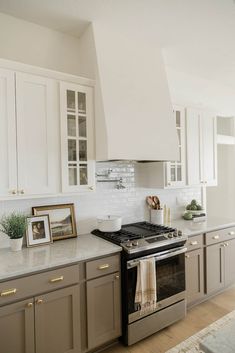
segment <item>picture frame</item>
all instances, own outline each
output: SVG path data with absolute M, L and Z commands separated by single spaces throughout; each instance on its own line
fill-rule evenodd
M 77 233 L 75 215 L 75 211 L 73 202 L 68 204 L 60 204 L 52 205 L 38 206 L 32 207 L 32 211 L 33 215 L 44 215 L 49 214 L 51 232 L 53 241 L 71 238 L 77 237 Z
M 36 216 L 29 217 L 27 218 L 27 222 L 26 239 L 27 247 L 32 247 L 36 246 L 49 244 L 53 242 L 52 236 L 51 233 L 49 215 L 38 215 Z

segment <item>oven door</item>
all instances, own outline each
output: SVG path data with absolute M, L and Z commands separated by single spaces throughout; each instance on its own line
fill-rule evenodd
M 128 261 L 127 264 L 127 279 L 126 283 L 127 287 L 128 309 L 128 322 L 130 323 L 150 314 L 153 312 L 160 310 L 181 300 L 185 299 L 185 257 L 186 247 L 180 247 L 182 248 L 173 249 Z M 140 310 L 140 305 L 135 303 L 135 295 L 137 279 L 137 268 L 140 260 L 144 259 L 154 257 L 156 266 L 156 276 L 157 298 L 157 304 L 155 309 L 151 309 L 143 314 Z

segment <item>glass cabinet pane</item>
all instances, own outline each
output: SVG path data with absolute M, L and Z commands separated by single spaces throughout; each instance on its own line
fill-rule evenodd
M 68 161 L 76 161 L 77 159 L 77 155 L 76 140 L 73 140 L 69 139 L 68 142 Z
M 79 160 L 82 161 L 87 161 L 87 141 L 85 140 L 79 140 Z
M 67 132 L 68 136 L 76 137 L 76 117 L 73 115 L 68 115 L 67 118 Z
M 81 92 L 78 92 L 78 111 L 81 113 L 86 113 L 86 94 Z
M 178 142 L 180 146 L 181 144 L 181 129 L 177 129 Z
M 176 127 L 181 127 L 181 120 L 180 111 L 176 111 Z
M 80 185 L 87 185 L 88 183 L 88 174 L 87 165 L 85 164 L 81 164 L 79 165 L 80 177 Z
M 79 117 L 79 137 L 87 137 L 86 122 L 86 118 L 84 117 Z
M 70 186 L 74 186 L 78 184 L 77 181 L 77 167 L 69 167 L 69 184 Z
M 75 91 L 67 90 L 67 107 L 68 111 L 75 111 Z
M 179 164 L 179 166 L 177 166 L 177 181 L 182 181 L 182 168 Z
M 176 173 L 175 166 L 171 166 L 171 181 L 176 181 Z

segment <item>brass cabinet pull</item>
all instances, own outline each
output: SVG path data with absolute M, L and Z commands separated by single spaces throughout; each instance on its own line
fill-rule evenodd
M 225 246 L 229 246 L 229 243 L 225 243 Z
M 102 264 L 104 265 L 100 265 L 98 268 L 99 270 L 103 270 L 108 268 L 111 266 L 108 264 Z
M 25 193 L 24 189 L 22 189 L 18 192 L 23 195 L 24 193 L 25 195 Z
M 234 235 L 235 233 L 234 231 L 232 231 L 227 234 L 229 235 Z
M 65 276 L 61 276 L 56 278 L 50 279 L 50 283 L 53 283 L 63 281 L 64 277 Z
M 185 255 L 185 258 L 189 258 L 190 256 L 189 255 Z
M 2 291 L 0 295 L 2 297 L 8 296 L 16 294 L 17 290 L 15 287 L 14 289 L 10 289 Z
M 222 246 L 220 247 L 225 247 L 227 245 L 224 243 L 220 245 Z
M 212 236 L 214 237 L 212 238 L 216 240 L 219 239 L 219 235 L 215 235 L 216 236 Z
M 36 304 L 42 304 L 43 302 L 43 300 L 42 299 L 38 299 L 36 302 Z
M 27 302 L 27 307 L 30 308 L 34 305 L 32 304 L 34 303 L 30 302 L 28 304 Z
M 117 275 L 116 274 L 115 279 L 119 279 L 120 277 L 121 276 Z
M 194 241 L 190 242 L 190 245 L 197 245 L 198 243 L 198 241 Z

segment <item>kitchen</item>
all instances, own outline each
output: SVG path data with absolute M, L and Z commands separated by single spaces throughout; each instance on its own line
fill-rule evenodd
M 213 246 L 225 245 L 219 254 L 224 257 L 234 234 L 227 236 L 222 232 L 233 232 L 235 221 L 232 197 L 234 189 L 233 176 L 234 132 L 233 128 L 234 102 L 232 75 L 221 73 L 230 67 L 227 59 L 218 54 L 218 48 L 233 46 L 229 28 L 223 25 L 234 16 L 234 3 L 227 0 L 224 5 L 209 1 L 203 2 L 203 17 L 198 2 L 190 1 L 190 5 L 159 1 L 155 5 L 150 1 L 147 10 L 141 0 L 136 7 L 131 1 L 117 5 L 100 1 L 95 6 L 89 2 L 79 1 L 79 16 L 72 16 L 76 8 L 72 0 L 67 8 L 54 2 L 37 4 L 31 1 L 24 2 L 24 8 L 17 1 L 0 1 L 0 19 L 1 117 L 1 135 L 0 216 L 20 211 L 31 215 L 32 208 L 73 204 L 78 238 L 64 240 L 42 247 L 26 248 L 16 253 L 10 251 L 8 237 L 1 234 L 0 242 L 2 265 L 1 277 L 2 291 L 13 288 L 4 285 L 9 281 L 29 278 L 33 279 L 45 270 L 57 271 L 54 278 L 61 277 L 57 268 L 64 265 L 65 272 L 71 266 L 70 282 L 53 283 L 63 290 L 79 285 L 81 289 L 81 316 L 84 322 L 77 345 L 73 352 L 95 350 L 121 335 L 120 324 L 101 338 L 92 325 L 97 309 L 90 304 L 85 311 L 85 296 L 89 291 L 89 304 L 99 297 L 96 286 L 97 276 L 91 266 L 103 256 L 112 257 L 112 269 L 105 270 L 114 288 L 122 274 L 117 259 L 120 249 L 117 245 L 102 243 L 85 236 L 97 227 L 96 218 L 111 214 L 122 217 L 122 223 L 127 224 L 150 220 L 145 197 L 156 194 L 169 211 L 168 225 L 196 238 L 187 243 L 187 255 L 193 255 L 190 278 L 200 278 L 200 291 L 195 286 L 196 281 L 191 281 L 188 302 L 194 305 L 227 287 L 227 280 L 208 281 L 208 273 L 212 273 L 218 253 L 214 251 L 212 264 L 205 260 Z M 181 221 L 186 206 L 194 199 L 201 204 L 207 214 L 207 222 Z M 3 299 L 2 311 L 31 297 L 36 310 L 36 300 L 41 300 L 40 288 L 35 283 L 35 289 L 20 296 L 20 291 Z M 41 335 L 29 339 L 31 346 L 40 341 L 36 351 L 49 351 L 41 344 Z M 77 107 L 73 106 L 73 92 L 81 96 Z M 93 248 L 94 254 L 86 259 L 79 249 L 79 244 L 83 250 L 91 254 Z M 136 22 L 147 24 L 136 31 Z M 76 117 L 81 131 L 77 138 Z M 192 37 L 196 43 L 200 38 L 200 46 L 195 49 Z M 199 55 L 195 56 L 197 50 L 206 55 L 206 59 Z M 78 281 L 76 264 L 81 264 Z M 43 293 L 54 293 L 45 287 Z M 201 29 L 196 28 L 200 17 Z M 30 351 L 20 347 L 19 352 Z M 175 120 L 171 113 L 173 104 Z M 38 320 L 32 319 L 37 327 Z M 69 90 L 71 97 L 65 96 Z M 172 348 L 173 344 L 162 349 Z M 145 340 L 137 344 L 143 345 Z

